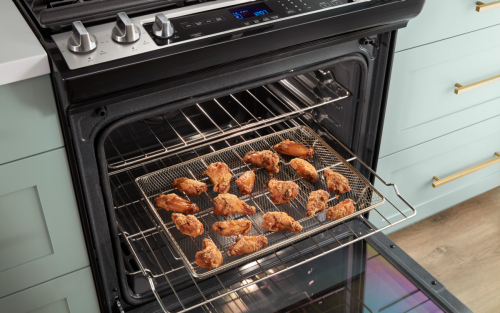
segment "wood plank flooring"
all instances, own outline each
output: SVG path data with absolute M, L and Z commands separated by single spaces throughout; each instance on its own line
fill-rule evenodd
M 389 237 L 442 283 L 459 299 L 474 312 L 483 313 L 500 312 L 500 187 L 498 187 L 403 229 L 389 235 Z

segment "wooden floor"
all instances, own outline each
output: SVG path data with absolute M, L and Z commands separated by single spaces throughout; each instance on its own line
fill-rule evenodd
M 403 229 L 389 235 L 389 237 L 443 284 L 459 299 L 473 311 L 481 313 L 500 312 L 500 187 L 492 190 Z

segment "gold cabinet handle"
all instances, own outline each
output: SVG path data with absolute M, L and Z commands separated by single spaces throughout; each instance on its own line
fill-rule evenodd
M 437 181 L 432 183 L 432 187 L 434 187 L 435 188 L 448 183 L 452 181 L 467 175 L 500 162 L 500 154 L 499 152 L 495 152 L 496 157 L 490 160 L 474 166 L 472 167 L 442 179 L 439 179 L 436 175 L 432 178 Z
M 456 83 L 455 86 L 457 87 L 454 91 L 455 94 L 459 94 L 464 93 L 468 91 L 488 85 L 496 82 L 500 81 L 500 75 L 498 75 L 493 77 L 476 82 L 465 86 L 460 85 L 462 84 Z
M 477 1 L 476 4 L 476 11 L 479 12 L 483 12 L 491 9 L 498 8 L 500 7 L 500 1 L 496 1 L 488 3 L 484 3 L 480 1 Z

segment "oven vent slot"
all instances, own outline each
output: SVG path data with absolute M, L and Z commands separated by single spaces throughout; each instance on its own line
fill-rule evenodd
M 194 146 L 200 143 L 254 128 L 268 125 L 284 119 L 293 117 L 315 108 L 347 98 L 350 94 L 348 90 L 333 79 L 324 80 L 318 79 L 316 73 L 312 72 L 300 75 L 271 84 L 247 90 L 193 105 L 133 123 L 122 126 L 111 133 L 105 142 L 107 160 L 110 171 L 115 171 L 141 163 Z M 279 87 L 289 94 L 289 97 L 278 97 L 273 91 Z

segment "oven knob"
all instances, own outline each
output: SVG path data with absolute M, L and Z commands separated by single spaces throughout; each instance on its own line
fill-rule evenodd
M 94 35 L 88 32 L 80 21 L 72 22 L 72 32 L 70 37 L 68 40 L 68 49 L 73 52 L 78 53 L 84 53 L 92 51 L 96 49 L 97 45 L 97 41 Z
M 152 29 L 155 36 L 162 38 L 167 38 L 171 37 L 174 33 L 174 30 L 172 24 L 168 18 L 163 14 L 157 14 L 155 17 L 155 21 Z
M 140 31 L 138 27 L 134 25 L 126 13 L 122 12 L 117 14 L 117 21 L 112 31 L 112 39 L 120 43 L 130 43 L 139 40 L 140 36 Z

